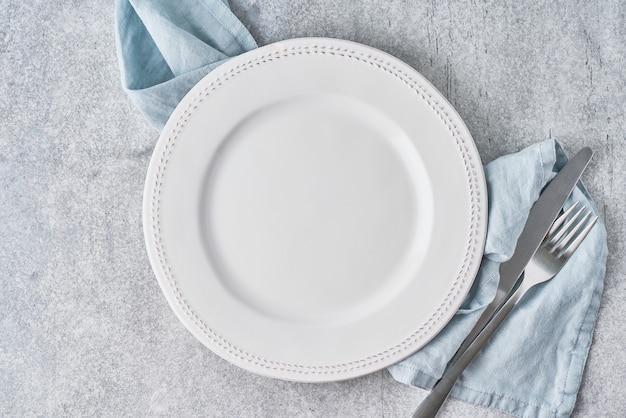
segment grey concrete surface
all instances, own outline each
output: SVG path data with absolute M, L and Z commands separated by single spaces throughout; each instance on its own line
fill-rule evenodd
M 142 188 L 146 169 L 157 135 L 141 118 L 120 87 L 114 41 L 112 0 L 0 1 L 0 416 L 402 417 L 407 416 L 425 393 L 395 382 L 385 370 L 347 382 L 311 385 L 282 382 L 252 375 L 226 363 L 197 342 L 171 312 L 153 276 L 144 248 L 141 221 Z M 570 153 L 589 145 L 597 153 L 584 178 L 607 223 L 610 251 L 604 296 L 574 417 L 626 417 L 626 328 L 623 321 L 626 316 L 626 140 L 626 3 L 622 1 L 443 1 L 439 2 L 314 0 L 305 2 L 281 0 L 230 0 L 233 8 L 260 44 L 301 36 L 325 36 L 343 38 L 374 46 L 403 59 L 431 80 L 456 107 L 472 132 L 484 162 L 549 137 L 558 138 Z M 441 416 L 499 416 L 503 414 L 451 400 Z

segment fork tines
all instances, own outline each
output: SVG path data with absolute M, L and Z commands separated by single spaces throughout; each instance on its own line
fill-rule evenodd
M 577 201 L 557 218 L 544 239 L 544 246 L 552 253 L 556 252 L 558 257 L 566 256 L 568 257 L 576 250 L 598 219 L 598 216 L 592 216 L 593 212 L 582 206 L 572 215 L 581 202 Z

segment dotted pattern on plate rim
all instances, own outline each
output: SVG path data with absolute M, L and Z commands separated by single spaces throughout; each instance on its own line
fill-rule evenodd
M 480 194 L 479 176 L 469 147 L 443 106 L 419 83 L 389 62 L 365 53 L 342 47 L 309 44 L 286 46 L 279 50 L 270 51 L 230 69 L 216 78 L 213 82 L 199 90 L 180 115 L 175 125 L 169 128 L 171 132 L 160 154 L 154 178 L 151 202 L 151 230 L 159 263 L 172 293 L 181 311 L 210 342 L 231 356 L 265 369 L 301 375 L 323 375 L 344 374 L 357 369 L 367 368 L 399 354 L 409 354 L 408 350 L 441 320 L 443 314 L 448 311 L 463 285 L 468 278 L 468 272 L 473 258 L 479 249 L 478 227 L 480 222 L 479 214 Z M 247 352 L 235 346 L 207 326 L 186 301 L 178 287 L 174 273 L 169 265 L 161 235 L 160 214 L 161 189 L 165 172 L 177 139 L 192 114 L 209 95 L 229 80 L 243 72 L 266 63 L 296 55 L 312 55 L 315 54 L 337 56 L 362 62 L 394 76 L 399 79 L 424 100 L 443 122 L 452 135 L 463 159 L 464 168 L 470 181 L 469 190 L 471 199 L 470 232 L 467 238 L 467 248 L 461 268 L 450 290 L 439 307 L 418 330 L 399 343 L 380 352 L 361 359 L 345 363 L 319 366 L 311 366 L 278 362 L 263 358 Z

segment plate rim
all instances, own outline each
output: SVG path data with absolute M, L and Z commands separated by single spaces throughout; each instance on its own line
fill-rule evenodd
M 481 159 L 472 136 L 457 111 L 434 86 L 417 71 L 400 60 L 380 50 L 347 40 L 314 37 L 316 38 L 298 38 L 276 42 L 245 53 L 224 63 L 202 78 L 185 96 L 169 118 L 155 146 L 148 169 L 144 188 L 143 215 L 144 238 L 151 265 L 158 282 L 171 308 L 187 329 L 209 349 L 233 364 L 255 373 L 280 379 L 306 382 L 335 381 L 353 378 L 379 370 L 407 357 L 426 344 L 449 322 L 469 291 L 480 265 L 486 238 L 487 222 L 487 187 Z M 160 186 L 177 137 L 181 132 L 195 105 L 223 82 L 247 69 L 273 59 L 302 53 L 336 55 L 359 60 L 378 68 L 398 78 L 422 98 L 443 122 L 450 132 L 464 161 L 469 186 L 472 211 L 465 260 L 448 293 L 441 303 L 419 327 L 402 341 L 387 349 L 364 358 L 342 363 L 319 366 L 285 363 L 263 358 L 247 352 L 232 344 L 212 329 L 196 314 L 179 290 L 164 252 L 159 221 Z M 216 351 L 216 346 L 221 348 L 220 352 Z M 207 80 L 212 80 L 207 87 Z

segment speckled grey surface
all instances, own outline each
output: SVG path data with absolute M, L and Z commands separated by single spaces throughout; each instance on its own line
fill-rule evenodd
M 171 312 L 153 276 L 143 245 L 141 207 L 143 180 L 157 135 L 133 108 L 120 87 L 114 43 L 113 1 L 0 1 L 0 281 L 0 416 L 129 416 L 386 417 L 407 416 L 425 393 L 395 382 L 386 371 L 341 383 L 309 385 L 276 381 L 244 372 L 218 358 L 193 338 Z M 558 138 L 570 152 L 590 145 L 597 153 L 584 179 L 606 220 L 610 250 L 604 296 L 574 416 L 626 416 L 626 326 L 626 245 L 626 4 L 621 0 L 589 2 L 479 2 L 338 1 L 231 0 L 232 7 L 260 44 L 301 36 L 332 36 L 362 42 L 400 57 L 430 79 L 456 107 L 472 132 L 484 162 L 549 137 Z M 502 414 L 451 400 L 441 416 L 498 416 Z

